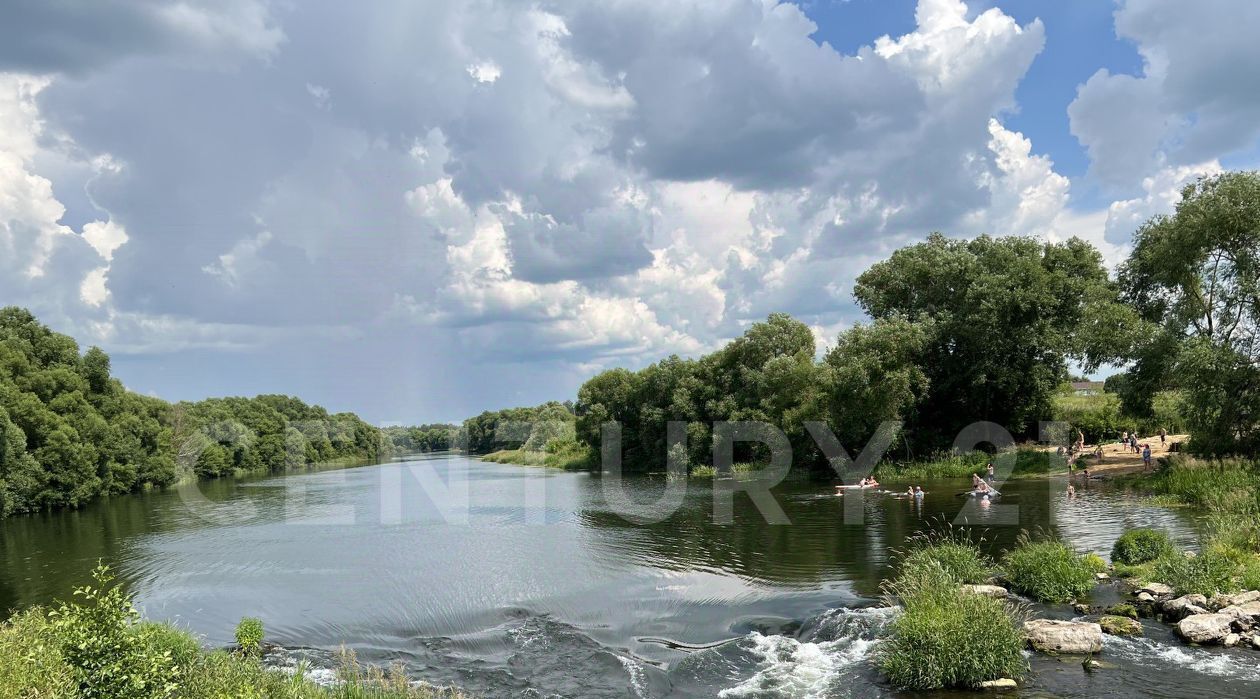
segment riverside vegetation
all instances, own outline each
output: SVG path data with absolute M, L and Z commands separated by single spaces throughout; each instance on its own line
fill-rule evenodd
M 410 683 L 401 670 L 384 671 L 361 666 L 352 653 L 343 651 L 336 681 L 326 687 L 310 680 L 301 665 L 293 673 L 268 668 L 262 663 L 263 627 L 257 619 L 244 619 L 237 629 L 237 649 L 205 651 L 195 637 L 171 625 L 142 621 L 131 600 L 115 582 L 106 567 L 96 569 L 93 583 L 75 590 L 73 599 L 51 609 L 33 608 L 19 613 L 0 625 L 0 699 L 71 698 L 112 699 L 458 699 L 464 695 L 455 690 Z
M 375 461 L 389 452 L 378 430 L 350 413 L 333 414 L 289 396 L 266 395 L 255 398 L 221 398 L 173 404 L 126 390 L 111 374 L 110 357 L 95 346 L 83 354 L 74 339 L 48 329 L 22 308 L 0 308 L 0 517 L 60 507 L 78 507 L 95 498 L 166 486 L 185 479 L 222 477 L 248 472 L 276 472 L 302 464 L 336 461 Z
M 961 427 L 985 419 L 1007 428 L 1016 440 L 1041 441 L 1040 420 L 1062 420 L 1093 442 L 1116 438 L 1122 431 L 1152 434 L 1161 429 L 1194 434 L 1188 448 L 1205 456 L 1256 452 L 1260 444 L 1260 336 L 1260 174 L 1230 171 L 1186 186 L 1174 215 L 1149 218 L 1134 234 L 1132 256 L 1110 277 L 1097 250 L 1078 238 L 1054 244 L 1014 237 L 956 240 L 937 235 L 897 251 L 859 276 L 852 295 L 869 318 L 841 333 L 818 361 L 812 329 L 784 314 L 774 314 L 716 352 L 694 359 L 671 356 L 638 371 L 611 368 L 582 384 L 576 402 L 482 413 L 461 426 L 461 440 L 477 455 L 501 450 L 494 459 L 580 468 L 597 466 L 604 423 L 619 423 L 626 470 L 663 471 L 668 453 L 667 422 L 686 424 L 686 445 L 673 445 L 689 472 L 712 466 L 715 421 L 762 421 L 780 428 L 791 441 L 794 465 L 826 473 L 828 462 L 804 427 L 807 421 L 823 422 L 852 453 L 860 450 L 883 421 L 903 424 L 881 473 L 954 475 L 976 463 L 958 461 L 948 452 Z M 1103 396 L 1077 396 L 1065 390 L 1070 360 L 1088 371 L 1108 363 L 1129 365 L 1127 370 L 1108 379 Z M 497 425 L 533 419 L 547 424 L 537 434 L 505 434 Z M 737 443 L 735 462 L 766 461 L 764 445 Z M 539 456 L 554 439 L 554 457 Z

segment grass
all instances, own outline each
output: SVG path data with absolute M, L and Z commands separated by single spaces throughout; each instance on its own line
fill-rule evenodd
M 1010 452 L 994 455 L 979 451 L 962 454 L 944 454 L 928 461 L 902 463 L 882 462 L 874 469 L 874 474 L 881 479 L 898 480 L 918 480 L 956 478 L 968 478 L 975 473 L 984 476 L 989 461 L 999 466 L 998 458 L 1009 458 Z M 1038 475 L 1066 469 L 1066 465 L 1056 465 L 1053 453 L 1032 447 L 1019 447 L 1014 450 L 1015 464 L 1009 477 L 1018 477 Z
M 890 625 L 891 635 L 876 648 L 875 663 L 895 687 L 910 690 L 926 690 L 944 688 L 973 688 L 988 680 L 1020 677 L 1027 669 L 1023 654 L 1022 611 L 1005 601 L 961 591 L 956 578 L 933 555 L 927 555 L 921 564 L 905 567 L 898 578 L 885 586 L 886 592 L 901 601 L 903 611 Z
M 1051 538 L 1034 540 L 1026 533 L 1022 533 L 1018 541 L 1017 546 L 1006 554 L 1003 560 L 1003 573 L 1015 590 L 1040 602 L 1065 603 L 1090 593 L 1094 585 L 1095 577 L 1089 562 L 1061 541 Z
M 1260 589 L 1260 460 L 1239 458 L 1208 460 L 1179 455 L 1168 460 L 1162 468 L 1154 473 L 1130 476 L 1126 481 L 1129 485 L 1143 490 L 1161 502 L 1184 505 L 1204 514 L 1204 535 L 1199 556 L 1187 557 L 1176 551 L 1165 552 L 1150 562 L 1122 570 L 1147 582 L 1162 582 L 1171 586 L 1181 594 L 1197 593 L 1206 595 L 1243 589 Z
M 482 460 L 497 463 L 554 468 L 566 470 L 584 470 L 597 466 L 598 458 L 593 451 L 574 442 L 566 441 L 559 443 L 549 443 L 544 451 L 520 449 L 495 451 L 482 456 Z
M 141 621 L 130 599 L 113 581 L 105 567 L 97 568 L 94 584 L 75 590 L 75 598 L 52 609 L 34 608 L 18 613 L 0 625 L 0 699 L 459 699 L 459 691 L 412 684 L 400 669 L 383 670 L 361 665 L 352 653 L 342 652 L 337 683 L 326 688 L 307 679 L 302 672 L 294 674 L 264 667 L 256 654 L 204 650 L 193 635 L 169 625 Z M 247 633 L 258 632 L 257 643 L 261 645 L 261 625 L 246 624 Z
M 1114 562 L 1132 565 L 1150 562 L 1176 550 L 1166 533 L 1157 530 L 1142 528 L 1127 531 L 1118 538 L 1114 544 L 1111 553 L 1111 557 Z
M 915 576 L 917 569 L 938 565 L 959 584 L 980 584 L 986 582 L 993 574 L 993 563 L 963 531 L 950 528 L 942 531 L 932 531 L 919 535 L 911 540 L 905 552 L 901 554 L 900 571 L 903 576 Z
M 1201 594 L 1209 597 L 1219 593 L 1236 592 L 1239 588 L 1235 579 L 1239 569 L 1238 563 L 1229 556 L 1218 550 L 1211 549 L 1192 557 L 1176 552 L 1166 555 L 1155 561 L 1149 574 L 1153 579 L 1171 586 L 1178 595 Z

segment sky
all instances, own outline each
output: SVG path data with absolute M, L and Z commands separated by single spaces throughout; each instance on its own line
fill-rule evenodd
M 133 390 L 173 400 L 279 392 L 385 424 L 456 420 L 484 410 L 573 397 L 584 378 L 614 365 L 638 368 L 672 353 L 693 356 L 713 350 L 771 312 L 786 311 L 812 326 L 821 348 L 863 317 L 850 293 L 863 269 L 931 232 L 1085 238 L 1114 266 L 1125 258 L 1132 232 L 1146 217 L 1171 211 L 1183 185 L 1205 174 L 1260 165 L 1260 3 L 1249 0 L 807 0 L 621 0 L 293 2 L 289 0 L 8 0 L 0 10 L 0 305 L 25 305 L 52 327 L 110 352 L 116 374 Z

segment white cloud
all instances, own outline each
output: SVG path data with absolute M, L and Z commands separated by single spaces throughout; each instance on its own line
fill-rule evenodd
M 492 84 L 498 80 L 502 73 L 501 67 L 492 61 L 483 61 L 469 65 L 466 69 L 469 75 L 475 80 L 480 83 Z
M 1260 3 L 1211 0 L 1190 3 L 1177 0 L 1122 0 L 1115 16 L 1117 36 L 1134 41 L 1145 62 L 1141 76 L 1117 75 L 1101 69 L 1082 86 L 1069 109 L 1072 131 L 1090 153 L 1092 173 L 1111 187 L 1132 189 L 1136 183 L 1162 169 L 1190 166 L 1254 147 L 1260 135 L 1260 47 L 1255 40 L 1254 27 L 1260 24 Z

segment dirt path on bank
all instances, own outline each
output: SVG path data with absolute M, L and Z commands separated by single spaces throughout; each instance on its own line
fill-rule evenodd
M 1151 449 L 1153 467 L 1158 459 L 1169 454 L 1174 443 L 1185 444 L 1190 439 L 1188 434 L 1167 435 L 1166 442 L 1161 444 L 1160 438 L 1157 434 L 1152 436 L 1139 437 L 1139 451 L 1135 452 L 1129 447 L 1120 444 L 1118 440 L 1103 444 L 1103 456 L 1101 461 L 1094 459 L 1093 454 L 1097 444 L 1087 444 L 1083 454 L 1076 463 L 1077 472 L 1087 468 L 1091 476 L 1105 474 L 1118 474 L 1142 470 L 1144 466 L 1140 449 L 1145 445 L 1149 445 Z M 1055 451 L 1056 447 L 1043 446 L 1044 451 Z M 1061 475 L 1061 471 L 1047 475 Z

